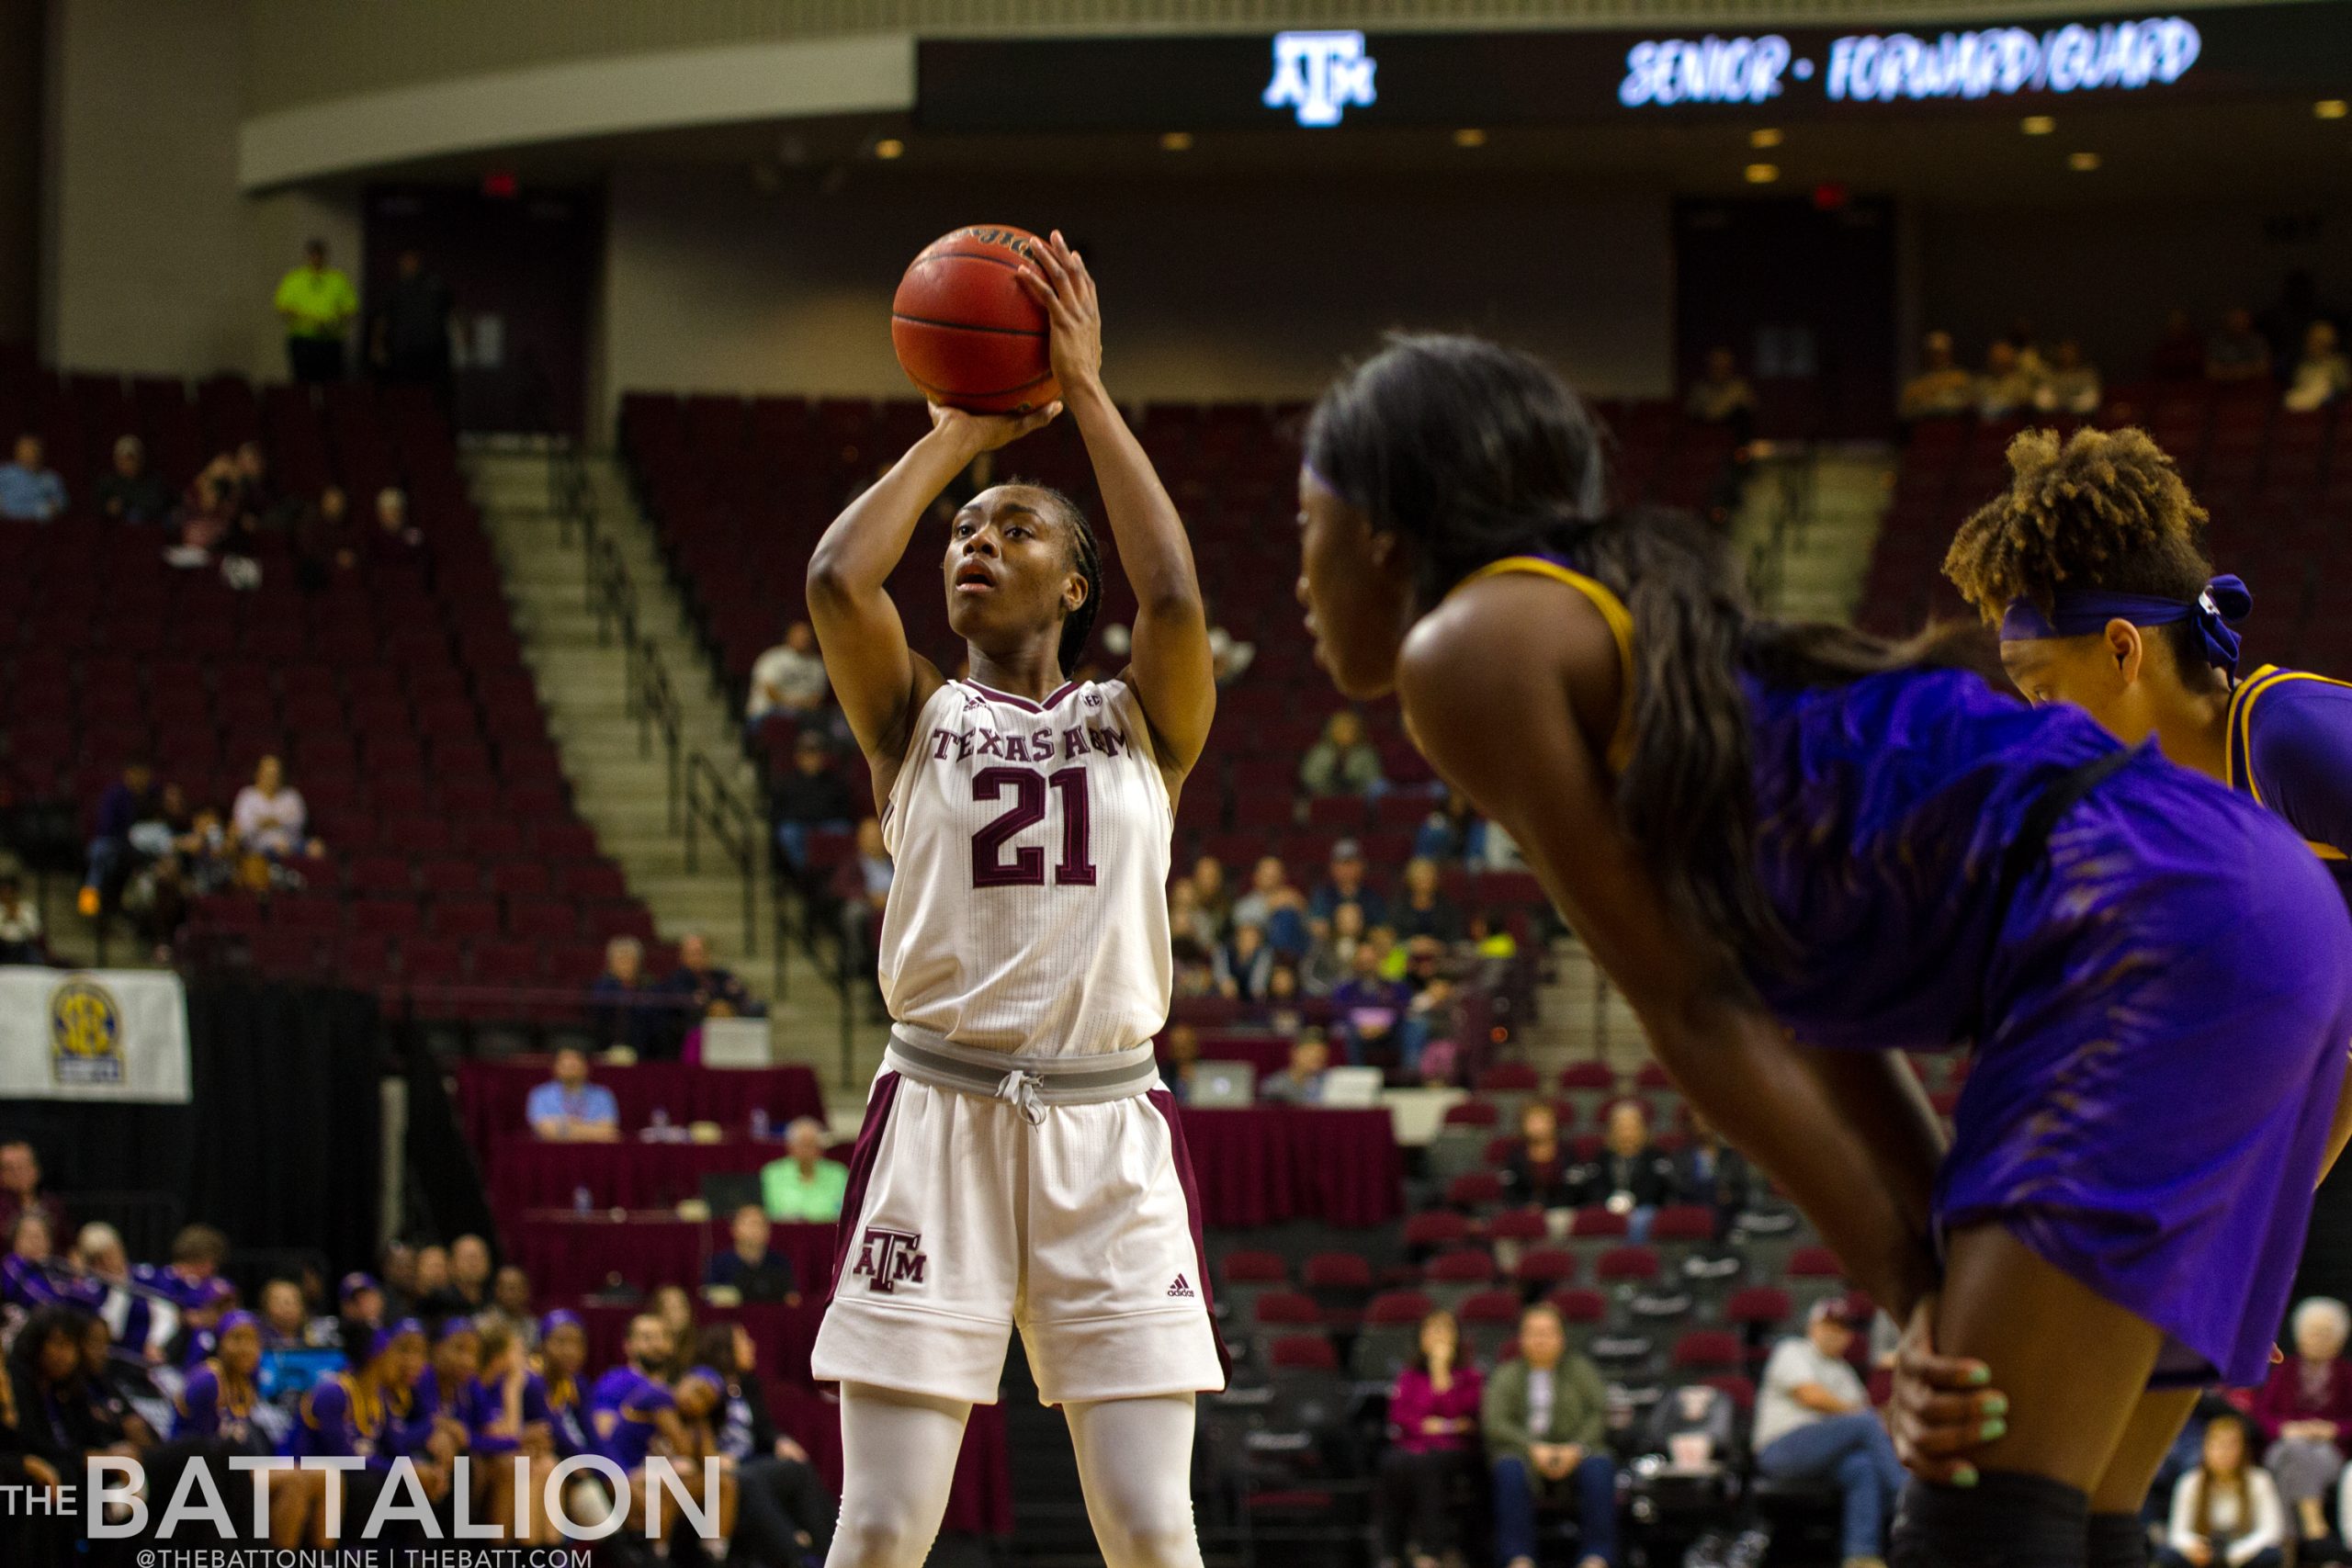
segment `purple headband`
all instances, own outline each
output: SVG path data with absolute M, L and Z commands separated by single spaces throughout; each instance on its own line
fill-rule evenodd
M 216 1342 L 239 1328 L 250 1327 L 259 1331 L 263 1326 L 261 1318 L 252 1311 L 239 1310 L 226 1314 L 216 1326 L 215 1333 Z
M 2195 601 L 2092 590 L 2060 589 L 2053 593 L 2052 609 L 2046 614 L 2027 598 L 2013 599 L 2006 608 L 1999 633 L 2003 642 L 2092 635 L 2118 617 L 2143 628 L 2194 619 L 2207 662 L 2235 675 L 2242 642 L 2233 626 L 2251 614 L 2252 595 L 2240 579 L 2224 573 L 2211 579 Z
M 412 1334 L 422 1338 L 425 1331 L 421 1320 L 411 1317 L 401 1319 L 378 1329 L 372 1337 L 370 1347 L 370 1359 L 380 1359 L 397 1340 Z
M 569 1326 L 585 1331 L 584 1321 L 575 1313 L 570 1310 L 559 1309 L 548 1313 L 542 1319 L 540 1325 L 540 1335 L 543 1339 L 550 1336 L 560 1328 Z

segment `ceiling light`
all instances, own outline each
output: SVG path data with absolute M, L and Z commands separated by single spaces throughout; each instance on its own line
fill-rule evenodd
M 2055 122 L 2052 117 L 2045 115 L 2034 115 L 2024 118 L 2020 123 L 2020 130 L 2025 135 L 2041 136 L 2052 134 L 2055 129 Z
M 1782 130 L 1772 128 L 1761 128 L 1750 131 L 1748 139 L 1751 149 L 1765 150 L 1781 145 L 1784 139 Z
M 1469 149 L 1484 146 L 1488 139 L 1487 130 L 1479 128 L 1466 127 L 1455 130 L 1453 134 L 1453 144 L 1459 148 Z
M 1775 182 L 1780 176 L 1780 170 L 1777 165 L 1766 163 L 1756 163 L 1747 166 L 1745 172 L 1746 182 L 1754 185 L 1764 185 Z
M 875 144 L 874 154 L 877 159 L 885 161 L 896 160 L 903 155 L 906 150 L 904 141 L 896 138 L 884 138 Z
M 2314 117 L 2324 120 L 2338 120 L 2346 118 L 2352 107 L 2344 99 L 2335 98 L 2318 101 L 2314 106 Z
M 2092 172 L 2100 168 L 2101 161 L 2099 154 L 2090 152 L 2077 152 L 2070 154 L 2067 162 L 2069 168 L 2076 172 Z
M 1159 144 L 1164 152 L 1178 152 L 1191 150 L 1194 144 L 1193 135 L 1187 131 L 1173 130 L 1163 133 L 1159 140 Z

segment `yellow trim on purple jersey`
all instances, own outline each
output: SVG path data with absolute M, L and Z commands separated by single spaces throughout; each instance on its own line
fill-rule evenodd
M 1616 644 L 1621 662 L 1621 699 L 1616 724 L 1605 756 L 1611 772 L 1622 772 L 1631 760 L 1634 744 L 1633 620 L 1625 605 L 1606 584 L 1543 556 L 1521 555 L 1498 558 L 1464 577 L 1464 584 L 1499 575 L 1521 574 L 1549 577 L 1579 592 L 1602 616 Z
M 2225 780 L 2233 789 L 2243 789 L 2268 809 L 2251 768 L 2254 707 L 2261 695 L 2290 681 L 2315 681 L 2336 686 L 2352 686 L 2350 682 L 2306 671 L 2288 671 L 2266 663 L 2239 683 L 2231 697 L 2225 744 Z M 2306 838 L 2306 845 L 2323 861 L 2341 862 L 2352 858 L 2344 848 Z

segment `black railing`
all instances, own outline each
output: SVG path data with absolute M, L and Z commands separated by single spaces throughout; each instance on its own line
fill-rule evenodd
M 717 847 L 735 864 L 741 877 L 744 953 L 748 956 L 757 953 L 756 889 L 763 846 L 758 818 L 739 797 L 714 763 L 697 750 L 687 754 L 684 784 L 684 853 L 687 872 L 697 872 L 699 831 L 707 828 Z M 777 997 L 782 999 L 782 964 L 777 964 Z

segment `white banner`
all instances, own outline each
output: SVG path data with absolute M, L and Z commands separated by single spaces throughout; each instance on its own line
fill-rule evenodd
M 192 1097 L 185 990 L 177 975 L 163 971 L 64 971 L 47 968 L 0 966 L 0 1098 L 186 1103 Z

